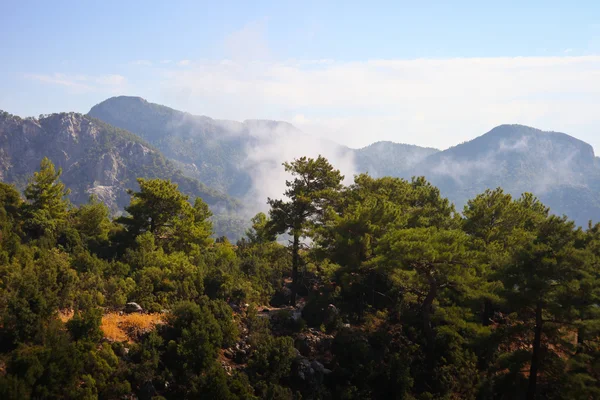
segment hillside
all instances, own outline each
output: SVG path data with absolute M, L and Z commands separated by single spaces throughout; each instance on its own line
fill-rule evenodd
M 196 116 L 153 103 L 137 97 L 122 96 L 108 99 L 92 108 L 89 114 L 104 121 L 137 134 L 154 145 L 182 169 L 185 174 L 243 200 L 251 208 L 260 208 L 266 197 L 279 195 L 284 188 L 274 183 L 281 179 L 280 163 L 302 155 L 313 156 L 323 154 L 349 178 L 356 173 L 367 172 L 374 177 L 393 176 L 409 179 L 413 176 L 424 176 L 435 184 L 461 210 L 467 200 L 489 188 L 503 187 L 507 192 L 517 196 L 524 192 L 532 192 L 549 205 L 554 213 L 567 215 L 581 225 L 587 225 L 588 220 L 600 221 L 600 164 L 590 145 L 564 133 L 548 132 L 520 125 L 502 125 L 481 136 L 443 151 L 411 145 L 388 142 L 377 142 L 360 149 L 353 149 L 308 135 L 287 123 L 275 121 L 246 121 L 242 122 L 215 120 L 205 116 Z
M 596 163 L 593 149 L 589 144 L 563 133 L 542 131 L 537 129 L 520 125 L 502 125 L 475 139 L 429 156 L 416 166 L 402 173 L 403 176 L 424 175 L 433 183 L 461 209 L 467 200 L 488 188 L 502 187 L 506 191 L 516 196 L 524 192 L 532 192 L 551 208 L 554 213 L 567 215 L 581 225 L 586 225 L 589 219 L 600 220 L 600 198 L 599 185 L 600 169 Z
M 14 183 L 22 190 L 27 180 L 38 168 L 42 158 L 48 156 L 55 165 L 63 170 L 62 180 L 71 191 L 71 200 L 76 204 L 85 203 L 93 193 L 115 213 L 123 209 L 129 202 L 129 195 L 126 189 L 135 189 L 137 186 L 136 177 L 169 179 L 177 183 L 182 191 L 194 197 L 200 196 L 209 204 L 216 214 L 237 207 L 237 203 L 226 195 L 186 176 L 158 151 L 135 135 L 88 116 L 74 113 L 63 113 L 43 116 L 39 119 L 18 117 L 5 112 L 0 112 L 0 179 L 5 182 Z
M 141 98 L 121 96 L 109 99 L 95 106 L 90 110 L 89 115 L 102 120 L 110 124 L 135 133 L 152 144 L 177 163 L 187 175 L 198 179 L 210 186 L 223 190 L 234 196 L 241 196 L 249 190 L 251 185 L 250 178 L 243 168 L 247 147 L 252 145 L 256 139 L 251 133 L 268 133 L 280 128 L 279 123 L 268 121 L 247 121 L 243 123 L 233 121 L 217 120 L 203 116 L 196 116 L 156 104 L 150 103 Z M 288 128 L 287 124 L 281 128 Z
M 269 186 L 282 162 L 298 157 L 324 155 L 351 177 L 353 173 L 367 171 L 376 176 L 390 175 L 397 171 L 406 169 L 437 150 L 410 145 L 382 142 L 357 150 L 306 134 L 290 124 L 282 121 L 248 120 L 241 122 L 214 119 L 204 116 L 197 116 L 147 101 L 138 97 L 121 96 L 108 99 L 91 108 L 89 115 L 136 134 L 154 145 L 181 168 L 188 175 L 239 198 L 247 197 L 246 201 L 253 201 L 258 196 L 266 197 L 281 194 L 263 190 L 257 186 Z
M 405 171 L 414 166 L 431 155 L 440 151 L 433 148 L 426 148 L 414 145 L 402 144 L 386 141 L 380 141 L 363 148 L 354 151 L 357 172 L 368 172 L 370 175 L 378 177 L 398 175 L 399 171 Z

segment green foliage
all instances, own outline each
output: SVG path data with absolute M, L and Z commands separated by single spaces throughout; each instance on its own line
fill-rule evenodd
M 100 328 L 102 314 L 102 310 L 98 308 L 92 308 L 90 307 L 82 312 L 76 313 L 66 324 L 69 331 L 72 337 L 75 341 L 84 340 L 88 340 L 94 342 L 98 342 L 104 336 Z
M 302 157 L 291 162 L 282 164 L 286 171 L 292 174 L 294 181 L 286 181 L 287 190 L 283 193 L 290 201 L 268 199 L 268 204 L 272 207 L 269 213 L 270 217 L 271 232 L 278 234 L 287 233 L 293 237 L 292 248 L 292 290 L 290 302 L 295 305 L 298 288 L 298 272 L 300 265 L 300 239 L 309 235 L 312 228 L 321 224 L 326 211 L 333 203 L 339 194 L 343 177 L 324 157 L 320 156 L 316 159 Z
M 1 234 L 0 241 L 0 246 L 2 257 L 5 258 L 5 263 L 8 263 L 8 257 L 15 254 L 20 246 L 21 226 L 21 213 L 22 201 L 19 193 L 14 186 L 0 182 L 0 230 Z
M 91 243 L 96 244 L 107 241 L 111 227 L 111 223 L 109 217 L 110 213 L 107 207 L 96 198 L 97 197 L 91 196 L 88 204 L 83 205 L 76 209 L 72 216 L 72 222 L 73 228 L 77 230 L 83 239 Z
M 211 226 L 208 219 L 211 215 L 206 204 L 197 197 L 193 207 L 188 201 L 188 197 L 177 190 L 177 185 L 168 181 L 157 179 L 147 180 L 139 178 L 138 182 L 140 187 L 140 192 L 131 192 L 132 197 L 131 203 L 126 209 L 129 216 L 119 218 L 119 222 L 125 225 L 126 229 L 133 238 L 146 232 L 150 232 L 154 237 L 157 244 L 168 251 L 188 250 L 196 246 L 205 246 L 210 242 Z
M 215 317 L 210 311 L 207 304 L 201 305 L 189 302 L 176 304 L 168 320 L 168 325 L 169 331 L 166 336 L 176 342 L 171 342 L 168 346 L 174 350 L 178 363 L 183 363 L 177 367 L 184 371 L 189 371 L 199 373 L 212 365 L 217 355 L 217 351 L 221 346 L 223 342 L 223 332 Z M 174 347 L 170 345 L 173 343 Z
M 275 383 L 279 382 L 282 378 L 287 377 L 290 373 L 292 362 L 296 356 L 293 341 L 290 337 L 280 337 L 276 338 L 269 335 L 262 337 L 260 341 L 256 344 L 256 348 L 248 363 L 249 373 L 253 380 Z
M 270 222 L 266 214 L 259 212 L 251 219 L 252 227 L 246 231 L 246 235 L 250 243 L 255 244 L 261 244 L 270 242 L 274 242 L 276 239 L 276 234 L 271 231 L 270 226 Z
M 61 169 L 56 170 L 53 164 L 48 158 L 44 158 L 41 162 L 39 171 L 34 173 L 27 186 L 24 193 L 28 203 L 23 205 L 23 212 L 25 216 L 24 226 L 26 231 L 35 239 L 45 234 L 50 234 L 54 233 L 59 229 L 59 225 L 66 220 L 69 203 L 65 198 L 70 192 L 59 179 L 62 173 Z
M 103 398 L 330 399 L 413 399 L 597 398 L 600 394 L 600 223 L 583 231 L 565 217 L 556 217 L 536 198 L 528 193 L 515 200 L 500 189 L 486 191 L 468 202 L 462 215 L 425 179 L 374 178 L 360 174 L 349 187 L 340 186 L 341 175 L 324 159 L 300 159 L 285 165 L 294 178 L 288 182 L 288 201 L 271 200 L 271 213 L 255 215 L 246 237 L 234 245 L 223 237 L 211 241 L 210 211 L 200 198 L 192 205 L 170 180 L 141 180 L 124 217 L 111 222 L 107 208 L 94 199 L 79 207 L 70 207 L 58 173 L 48 161 L 31 181 L 24 203 L 14 187 L 0 183 L 0 397 L 10 399 L 33 398 Z M 128 321 L 116 325 L 132 339 L 110 343 L 103 338 L 111 328 L 102 319 L 107 311 Z M 131 300 L 155 316 L 117 314 Z M 299 308 L 288 307 L 290 276 L 299 297 Z M 292 235 L 292 249 L 274 241 L 278 232 Z M 155 320 L 156 325 L 142 326 L 144 320 Z M 268 303 L 277 309 L 264 310 Z

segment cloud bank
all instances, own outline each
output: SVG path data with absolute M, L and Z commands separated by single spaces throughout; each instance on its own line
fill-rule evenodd
M 228 119 L 265 118 L 291 121 L 304 131 L 358 148 L 377 140 L 387 140 L 443 148 L 468 140 L 502 123 L 519 123 L 547 130 L 564 131 L 591 143 L 596 149 L 600 149 L 600 138 L 596 138 L 600 122 L 600 56 L 564 56 L 558 57 L 473 58 L 394 60 L 375 60 L 352 62 L 342 62 L 330 60 L 294 60 L 278 62 L 226 60 L 216 61 L 190 61 L 184 68 L 156 70 L 160 84 L 159 102 L 163 100 L 175 108 L 182 108 L 193 113 Z
M 290 121 L 305 132 L 353 147 L 362 147 L 380 139 L 443 149 L 473 138 L 500 124 L 523 124 L 546 130 L 563 131 L 588 142 L 600 151 L 600 95 L 600 56 L 512 57 L 352 61 L 320 60 L 269 61 L 268 47 L 257 40 L 247 40 L 246 36 L 260 37 L 265 24 L 259 23 L 247 27 L 225 39 L 224 47 L 229 49 L 230 58 L 219 60 L 137 60 L 130 63 L 125 71 L 98 76 L 59 74 L 28 74 L 26 78 L 47 84 L 60 85 L 71 93 L 100 93 L 140 95 L 154 102 L 166 104 L 175 108 L 220 119 L 241 120 L 257 118 Z
M 74 75 L 58 73 L 52 74 L 26 74 L 25 78 L 31 80 L 40 82 L 46 84 L 51 84 L 61 86 L 69 90 L 74 94 L 86 93 L 93 92 L 107 93 L 116 94 L 128 89 L 127 79 L 123 76 L 118 74 L 99 75 L 93 76 L 81 74 Z M 146 64 L 141 64 L 139 59 L 134 65 L 148 65 Z

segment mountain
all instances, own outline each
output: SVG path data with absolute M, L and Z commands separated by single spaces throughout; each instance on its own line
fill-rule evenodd
M 502 187 L 505 191 L 517 196 L 524 192 L 532 192 L 537 196 L 557 214 L 566 214 L 581 225 L 586 225 L 589 219 L 600 221 L 600 167 L 591 145 L 566 134 L 555 132 L 547 132 L 521 125 L 502 125 L 477 138 L 440 152 L 433 153 L 412 168 L 399 172 L 401 176 L 424 175 L 461 209 L 467 200 L 488 188 Z
M 248 148 L 257 145 L 260 139 L 270 135 L 300 132 L 291 125 L 283 122 L 252 120 L 241 122 L 214 119 L 204 116 L 196 116 L 156 104 L 150 103 L 139 97 L 120 96 L 109 99 L 93 107 L 88 114 L 112 125 L 133 132 L 159 149 L 176 163 L 189 176 L 196 178 L 210 186 L 227 192 L 231 195 L 239 197 L 247 193 L 251 186 L 251 180 L 244 168 Z
M 63 113 L 33 118 L 22 118 L 0 111 L 0 179 L 5 182 L 14 183 L 22 190 L 26 184 L 27 180 L 39 167 L 42 157 L 49 157 L 57 167 L 62 168 L 63 172 L 61 179 L 71 191 L 70 200 L 76 204 L 85 203 L 92 193 L 109 206 L 114 213 L 121 211 L 130 201 L 126 190 L 137 186 L 136 177 L 169 179 L 177 183 L 182 191 L 192 196 L 199 196 L 204 200 L 216 211 L 231 209 L 237 207 L 237 202 L 226 195 L 186 176 L 158 151 L 135 135 L 88 116 L 75 113 Z
M 429 156 L 438 152 L 438 149 L 420 147 L 415 145 L 401 144 L 388 141 L 380 141 L 363 148 L 354 151 L 356 170 L 360 172 L 368 172 L 370 175 L 379 177 L 384 176 L 397 176 L 398 174 L 408 170 L 424 160 Z
M 323 154 L 351 177 L 353 173 L 367 171 L 377 176 L 389 175 L 401 170 L 405 170 L 428 155 L 439 150 L 386 142 L 378 142 L 362 149 L 356 150 L 306 134 L 289 123 L 279 121 L 251 120 L 240 122 L 213 119 L 205 116 L 196 116 L 146 101 L 140 97 L 119 96 L 106 100 L 91 108 L 89 115 L 136 134 L 154 145 L 182 169 L 188 176 L 196 178 L 212 187 L 225 191 L 230 195 L 252 202 L 264 203 L 267 196 L 280 196 L 282 183 L 275 182 L 274 171 L 281 171 L 281 163 L 303 155 L 312 156 Z M 268 186 L 271 190 L 260 190 Z
M 302 155 L 313 156 L 321 153 L 350 178 L 354 173 L 367 172 L 376 177 L 391 176 L 401 177 L 424 176 L 441 189 L 442 193 L 455 203 L 460 212 L 467 200 L 489 188 L 500 187 L 517 197 L 524 192 L 532 192 L 551 208 L 554 213 L 567 215 L 581 225 L 586 225 L 589 219 L 600 222 L 600 161 L 589 144 L 563 133 L 547 132 L 520 125 L 502 125 L 479 137 L 443 151 L 435 149 L 390 142 L 377 142 L 361 149 L 353 149 L 313 137 L 284 122 L 255 120 L 242 122 L 215 120 L 205 116 L 196 116 L 153 103 L 137 97 L 122 96 L 108 99 L 92 108 L 89 115 L 137 134 L 158 148 L 188 175 L 239 198 L 244 198 L 244 204 L 254 201 L 250 208 L 263 206 L 267 196 L 279 196 L 283 190 L 282 182 L 285 178 L 280 163 Z

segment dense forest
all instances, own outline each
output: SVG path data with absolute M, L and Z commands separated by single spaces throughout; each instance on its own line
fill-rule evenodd
M 213 238 L 209 206 L 197 197 L 193 203 L 170 180 L 140 179 L 123 216 L 111 221 L 107 207 L 94 198 L 81 207 L 72 206 L 58 169 L 45 158 L 21 195 L 12 185 L 0 183 L 0 398 L 5 399 L 505 399 L 600 399 L 600 224 L 581 229 L 566 217 L 551 215 L 548 208 L 529 193 L 515 199 L 501 189 L 488 190 L 468 201 L 463 210 L 458 210 L 426 179 L 374 178 L 366 174 L 356 175 L 352 184 L 344 187 L 342 175 L 324 157 L 296 159 L 283 165 L 291 176 L 283 199 L 266 199 L 271 211 L 257 214 L 244 238 L 233 244 L 223 237 Z

